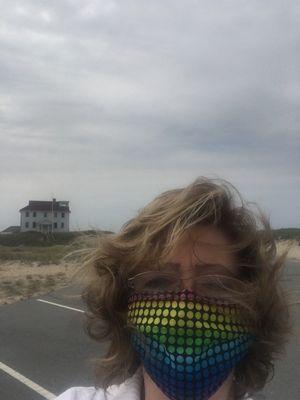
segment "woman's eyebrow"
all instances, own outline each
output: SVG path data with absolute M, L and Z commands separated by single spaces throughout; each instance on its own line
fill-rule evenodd
M 201 268 L 207 266 L 211 268 L 219 269 L 224 270 L 224 269 L 229 270 L 231 270 L 232 266 L 229 266 L 217 263 L 205 263 L 207 262 L 199 263 L 200 262 L 193 264 L 192 268 Z M 181 263 L 169 262 L 162 264 L 163 269 L 164 268 L 173 268 L 178 269 L 181 267 Z
M 180 269 L 181 265 L 180 263 L 168 262 L 167 262 L 163 264 L 160 264 L 160 269 L 163 270 L 171 270 L 171 271 L 175 269 L 178 270 Z
M 204 262 L 202 263 L 197 263 L 193 264 L 193 267 L 202 267 L 208 265 L 213 267 L 217 267 L 230 268 L 226 265 L 225 265 L 217 263 L 210 263 Z M 181 263 L 168 262 L 163 264 L 165 265 L 163 266 L 170 267 L 181 267 Z

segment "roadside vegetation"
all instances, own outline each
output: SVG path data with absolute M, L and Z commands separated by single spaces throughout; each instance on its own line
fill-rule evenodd
M 294 240 L 298 242 L 298 245 L 300 245 L 300 229 L 298 228 L 283 228 L 279 229 L 273 230 L 274 235 L 277 240 Z
M 25 263 L 36 262 L 40 265 L 53 264 L 59 264 L 68 253 L 75 250 L 79 250 L 84 246 L 89 244 L 89 239 L 103 234 L 112 233 L 108 231 L 91 231 L 84 231 L 49 234 L 44 234 L 37 232 L 27 232 L 3 235 L 0 234 L 0 261 L 17 261 Z

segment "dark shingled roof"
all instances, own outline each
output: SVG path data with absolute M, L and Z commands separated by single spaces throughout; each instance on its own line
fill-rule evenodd
M 52 201 L 29 201 L 28 205 L 20 209 L 19 211 L 52 211 Z M 70 213 L 71 212 L 69 208 L 69 202 L 67 201 L 54 201 L 53 204 L 53 211 L 59 211 L 66 212 Z M 64 203 L 64 205 L 63 205 L 59 203 Z

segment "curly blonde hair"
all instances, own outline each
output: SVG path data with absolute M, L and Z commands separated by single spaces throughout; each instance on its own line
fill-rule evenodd
M 268 219 L 255 203 L 245 202 L 236 188 L 223 178 L 211 179 L 201 176 L 186 187 L 165 191 L 139 211 L 136 216 L 123 225 L 119 232 L 97 236 L 93 248 L 88 250 L 83 259 L 79 274 L 89 280 L 81 296 L 87 306 L 85 330 L 90 337 L 107 345 L 106 357 L 93 359 L 95 363 L 95 386 L 106 388 L 113 383 L 121 383 L 136 371 L 140 363 L 130 344 L 131 329 L 127 324 L 127 303 L 128 293 L 127 280 L 142 270 L 153 269 L 153 265 L 157 265 L 165 260 L 179 242 L 183 235 L 189 228 L 214 224 L 234 242 L 226 247 L 237 254 L 242 274 L 240 278 L 243 288 L 236 300 L 247 307 L 255 332 L 256 340 L 249 353 L 238 365 L 235 371 L 235 397 L 239 398 L 246 393 L 253 393 L 263 388 L 268 378 L 273 372 L 273 360 L 282 352 L 291 328 L 290 324 L 287 292 L 282 289 L 280 282 L 281 274 L 289 249 L 279 256 L 277 252 L 275 239 Z M 249 208 L 250 203 L 257 206 L 258 214 Z

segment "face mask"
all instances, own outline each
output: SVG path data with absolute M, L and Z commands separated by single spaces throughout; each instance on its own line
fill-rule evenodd
M 226 379 L 240 360 L 245 357 L 254 339 L 246 322 L 242 324 L 239 318 L 240 311 L 237 306 L 226 304 L 197 296 L 194 292 L 186 290 L 177 293 L 151 294 L 147 293 L 133 294 L 129 299 L 128 321 L 136 328 L 131 337 L 133 347 L 141 360 L 145 369 L 151 378 L 165 395 L 173 400 L 207 400 L 214 394 Z

